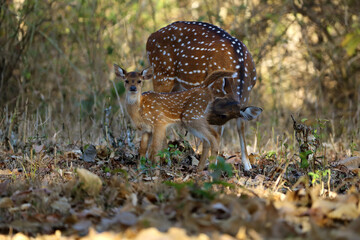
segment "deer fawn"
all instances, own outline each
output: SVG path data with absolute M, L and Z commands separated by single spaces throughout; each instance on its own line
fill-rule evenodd
M 148 59 L 154 70 L 153 84 L 155 92 L 168 92 L 197 87 L 202 85 L 206 76 L 217 70 L 232 70 L 238 72 L 238 77 L 230 79 L 229 84 L 226 84 L 225 80 L 214 82 L 212 88 L 215 97 L 227 97 L 219 101 L 215 100 L 212 105 L 212 113 L 208 115 L 209 124 L 221 125 L 231 118 L 237 118 L 237 128 L 240 139 L 243 166 L 245 170 L 250 170 L 251 166 L 246 149 L 246 144 L 244 134 L 245 123 L 244 120 L 250 120 L 257 117 L 261 112 L 261 108 L 252 107 L 247 109 L 245 107 L 249 99 L 249 95 L 256 82 L 256 71 L 252 57 L 246 46 L 237 39 L 218 27 L 208 23 L 198 22 L 183 22 L 175 22 L 151 34 L 147 42 L 146 47 Z M 223 110 L 223 105 L 228 107 Z
M 141 93 L 141 87 L 144 80 L 149 80 L 152 76 L 152 68 L 144 69 L 141 73 L 135 72 L 127 72 L 119 66 L 114 63 L 115 75 L 124 80 L 126 92 L 126 108 L 128 113 L 137 129 L 142 131 L 139 153 L 141 157 L 146 155 L 150 137 L 152 138 L 150 146 L 150 159 L 159 159 L 156 156 L 161 149 L 165 136 L 167 127 L 173 124 L 181 123 L 188 131 L 203 141 L 203 149 L 198 168 L 201 171 L 204 167 L 211 146 L 211 155 L 216 155 L 218 150 L 218 133 L 207 123 L 207 116 L 209 112 L 209 108 L 213 99 L 213 92 L 210 87 L 219 79 L 226 77 L 234 77 L 238 74 L 233 71 L 215 71 L 208 76 L 199 86 L 185 91 L 169 93 L 165 93 L 147 92 Z

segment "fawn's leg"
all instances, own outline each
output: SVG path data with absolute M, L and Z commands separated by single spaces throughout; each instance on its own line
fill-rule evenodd
M 244 131 L 245 127 L 245 120 L 238 118 L 237 121 L 237 128 L 239 136 L 240 143 L 241 149 L 241 156 L 242 162 L 244 166 L 245 171 L 249 171 L 252 167 L 249 160 L 246 147 L 245 135 Z
M 203 119 L 198 121 L 194 121 L 187 125 L 188 130 L 194 135 L 202 140 L 203 144 L 203 149 L 202 153 L 198 167 L 198 171 L 202 171 L 205 165 L 208 155 L 210 146 L 211 146 L 212 154 L 216 156 L 218 151 L 218 143 L 217 139 L 218 135 L 215 130 L 208 125 L 206 119 Z
M 157 155 L 162 148 L 164 139 L 166 135 L 166 125 L 155 125 L 153 130 L 151 147 L 150 158 L 152 160 L 156 160 L 154 161 L 158 162 L 160 161 L 160 157 L 158 156 Z
M 199 162 L 198 167 L 198 171 L 202 171 L 203 170 L 205 166 L 206 160 L 208 157 L 210 148 L 210 144 L 207 139 L 202 139 L 203 147 L 203 148 Z
M 213 156 L 217 156 L 219 151 L 219 147 L 220 137 L 217 131 L 209 125 L 208 124 L 208 129 L 209 129 L 212 136 L 213 136 L 212 141 L 212 143 L 210 139 L 211 145 L 211 155 Z
M 198 168 L 198 171 L 202 171 L 205 165 L 206 160 L 208 156 L 209 148 L 210 145 L 211 147 L 211 156 L 215 156 L 215 158 L 218 154 L 218 151 L 219 147 L 217 137 L 212 134 L 212 130 L 217 134 L 213 129 L 209 127 L 210 128 L 203 128 L 201 133 L 204 137 L 203 142 L 203 150 L 202 154 Z
M 141 137 L 139 153 L 140 155 L 140 160 L 142 157 L 146 157 L 146 153 L 148 148 L 149 142 L 150 137 L 151 139 L 151 133 L 145 132 L 144 132 Z

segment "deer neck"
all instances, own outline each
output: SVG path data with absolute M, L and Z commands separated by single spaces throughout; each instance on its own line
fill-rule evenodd
M 126 98 L 126 104 L 132 106 L 132 105 L 137 106 L 141 105 L 140 104 L 141 98 L 141 93 L 131 94 L 132 93 L 127 93 Z
M 141 100 L 141 93 L 137 93 L 139 94 L 127 94 L 126 97 L 126 107 L 127 111 L 131 118 L 133 122 L 139 130 L 140 128 L 141 130 L 142 121 L 141 114 L 140 116 Z

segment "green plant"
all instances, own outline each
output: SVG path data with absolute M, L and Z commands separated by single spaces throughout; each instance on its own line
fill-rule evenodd
M 313 153 L 311 150 L 307 150 L 307 151 L 300 152 L 299 155 L 301 160 L 300 163 L 300 167 L 303 169 L 307 169 L 309 166 L 310 165 L 308 159 L 309 159 L 309 155 Z
M 300 163 L 300 167 L 307 171 L 310 166 L 313 172 L 315 169 L 315 164 L 316 154 L 317 150 L 320 145 L 319 135 L 317 129 L 313 130 L 313 128 L 302 123 L 297 123 L 292 115 L 291 116 L 293 123 L 293 127 L 295 131 L 295 137 L 298 142 L 299 146 L 299 156 L 301 160 Z M 318 120 L 318 126 L 323 128 L 325 120 L 323 121 Z M 304 122 L 308 119 L 304 118 L 300 122 Z
M 162 150 L 156 155 L 161 157 L 165 159 L 166 163 L 170 166 L 171 166 L 172 158 L 181 154 L 182 152 L 179 150 L 177 145 L 169 144 L 169 147 Z
M 146 174 L 150 173 L 151 174 L 157 167 L 156 163 L 154 163 L 150 160 L 144 157 L 141 157 L 140 160 L 140 170 Z
M 213 190 L 212 186 L 217 185 L 224 187 L 228 187 L 233 188 L 233 185 L 220 179 L 225 176 L 232 177 L 233 175 L 233 168 L 231 164 L 226 163 L 223 157 L 217 156 L 217 163 L 210 164 L 209 169 L 211 172 L 212 180 L 209 182 L 204 182 L 203 185 L 196 184 L 192 182 L 177 183 L 171 182 L 164 182 L 169 186 L 175 187 L 179 196 L 184 188 L 188 190 L 192 196 L 198 199 L 206 199 L 210 200 L 214 199 L 217 194 L 218 193 Z
M 269 151 L 266 155 L 267 158 L 271 158 L 276 156 L 276 151 Z
M 317 170 L 314 172 L 310 172 L 307 174 L 311 177 L 311 181 L 312 185 L 323 184 L 323 182 L 327 181 L 328 179 L 326 178 L 330 178 L 330 173 L 331 175 L 330 169 L 325 169 L 327 170 Z
M 358 147 L 358 145 L 354 142 L 350 143 L 349 145 L 352 155 L 354 152 L 355 151 L 356 151 Z
M 164 183 L 167 185 L 173 187 L 176 189 L 178 195 L 181 195 L 181 192 L 186 188 L 193 198 L 200 199 L 212 200 L 215 198 L 216 194 L 211 188 L 207 187 L 206 188 L 204 183 L 204 185 L 200 185 L 193 182 L 192 181 L 180 183 L 176 183 L 168 181 Z
M 330 121 L 326 119 L 322 119 L 318 118 L 316 121 L 316 122 L 312 127 L 314 128 L 313 133 L 315 137 L 315 138 L 319 139 L 323 139 L 325 138 L 325 134 L 323 130 L 327 127 L 327 123 Z
M 103 166 L 103 171 L 104 173 L 108 173 L 112 171 L 111 170 L 108 166 Z
M 221 177 L 225 175 L 229 177 L 232 177 L 233 175 L 233 168 L 231 164 L 226 163 L 224 158 L 220 156 L 218 156 L 217 159 L 218 160 L 217 163 L 212 163 L 210 164 L 209 169 L 212 170 L 211 176 L 213 177 L 213 181 L 221 180 L 220 179 Z

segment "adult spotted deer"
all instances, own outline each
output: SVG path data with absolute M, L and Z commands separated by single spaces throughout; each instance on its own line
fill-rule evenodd
M 209 123 L 217 125 L 223 125 L 228 119 L 237 118 L 237 128 L 239 136 L 242 155 L 242 160 L 245 170 L 251 169 L 251 165 L 248 158 L 244 134 L 245 124 L 244 120 L 250 120 L 245 117 L 250 115 L 256 118 L 262 111 L 260 108 L 249 108 L 247 114 L 242 111 L 249 101 L 249 95 L 256 82 L 256 69 L 250 53 L 247 48 L 243 43 L 220 28 L 211 24 L 202 22 L 191 22 L 179 21 L 171 24 L 151 34 L 146 45 L 147 57 L 154 70 L 153 84 L 155 92 L 169 92 L 201 86 L 208 75 L 217 70 L 232 70 L 238 72 L 238 77 L 230 80 L 228 85 L 225 80 L 215 82 L 212 87 L 215 97 L 225 97 L 228 99 L 215 100 L 212 106 L 212 114 L 209 115 Z M 231 111 L 222 108 L 222 105 L 227 106 Z M 229 102 L 236 103 L 228 105 Z
M 162 148 L 162 144 L 164 140 L 166 132 L 166 128 L 171 125 L 180 123 L 191 133 L 203 141 L 203 150 L 198 167 L 199 171 L 203 169 L 209 152 L 210 146 L 212 155 L 216 155 L 218 150 L 218 133 L 208 124 L 207 117 L 214 94 L 210 87 L 219 79 L 226 77 L 236 77 L 237 73 L 233 71 L 213 71 L 199 86 L 184 91 L 169 93 L 145 92 L 141 94 L 141 87 L 144 80 L 149 80 L 152 76 L 152 68 L 145 69 L 141 73 L 137 72 L 127 72 L 119 66 L 114 63 L 115 75 L 124 80 L 124 84 L 126 91 L 126 101 L 125 103 L 127 111 L 137 129 L 142 131 L 142 135 L 140 145 L 140 157 L 145 156 L 148 148 L 150 138 L 152 138 L 150 146 L 150 159 L 158 159 L 157 154 Z

